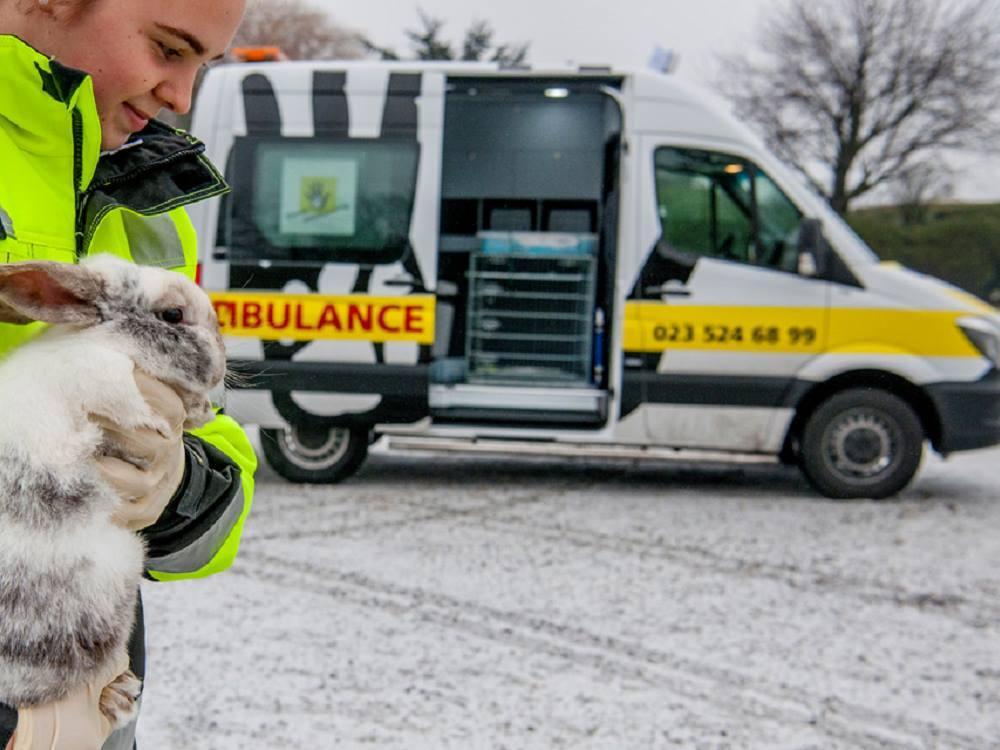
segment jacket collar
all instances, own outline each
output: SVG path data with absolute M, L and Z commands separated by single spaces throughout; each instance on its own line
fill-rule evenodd
M 5 119 L 14 126 L 8 129 L 17 147 L 29 153 L 73 158 L 83 199 L 80 203 L 78 221 L 83 242 L 78 252 L 83 251 L 104 215 L 116 207 L 123 207 L 143 215 L 159 214 L 228 191 L 226 183 L 204 155 L 204 145 L 192 136 L 154 120 L 123 147 L 101 156 L 101 130 L 91 79 L 87 74 L 64 66 L 42 54 L 14 36 L 0 34 L 0 123 Z
M 0 120 L 6 120 L 13 126 L 6 129 L 19 149 L 39 156 L 70 157 L 78 153 L 80 187 L 87 185 L 95 172 L 100 154 L 101 131 L 91 79 L 86 74 L 62 65 L 34 49 L 18 38 L 10 35 L 0 35 Z
M 155 215 L 227 192 L 229 187 L 210 161 L 204 155 L 205 145 L 192 136 L 154 120 L 123 147 L 102 157 L 95 174 L 83 197 L 81 213 L 84 229 L 82 247 L 87 247 L 103 216 L 114 208 L 123 207 L 141 215 Z

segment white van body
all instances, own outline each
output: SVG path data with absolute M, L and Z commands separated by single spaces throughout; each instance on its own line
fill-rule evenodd
M 943 454 L 1000 443 L 1000 316 L 994 308 L 942 282 L 880 261 L 834 212 L 711 95 L 669 75 L 590 68 L 510 70 L 482 64 L 331 61 L 224 65 L 209 71 L 199 94 L 193 128 L 234 189 L 230 195 L 191 210 L 202 243 L 202 283 L 215 299 L 233 368 L 246 381 L 225 396 L 229 414 L 264 428 L 266 456 L 281 474 L 296 481 L 336 481 L 357 469 L 373 436 L 439 439 L 712 450 L 798 461 L 816 487 L 828 495 L 880 497 L 897 492 L 916 472 L 925 439 Z

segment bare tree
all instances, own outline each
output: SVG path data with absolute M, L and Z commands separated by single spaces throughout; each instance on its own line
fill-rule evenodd
M 477 20 L 467 29 L 463 43 L 461 59 L 465 61 L 477 61 L 482 59 L 489 51 L 493 44 L 494 32 L 490 24 L 482 20 Z
M 1000 131 L 1000 9 L 994 0 L 789 0 L 763 24 L 759 50 L 754 56 L 725 56 L 720 87 L 735 102 L 738 113 L 759 125 L 767 141 L 784 158 L 798 167 L 839 213 L 846 213 L 851 201 L 888 182 L 930 153 L 944 149 L 989 147 Z
M 954 189 L 951 170 L 939 162 L 925 161 L 909 165 L 899 171 L 892 183 L 892 194 L 896 201 L 904 224 L 922 224 L 926 222 L 930 203 L 949 197 Z
M 466 31 L 461 46 L 461 53 L 457 56 L 452 43 L 443 38 L 444 20 L 427 14 L 418 8 L 418 13 L 421 29 L 406 29 L 405 33 L 410 42 L 414 60 L 448 60 L 479 61 L 486 60 L 508 66 L 520 65 L 526 60 L 529 49 L 529 43 L 508 43 L 494 44 L 495 33 L 489 22 L 482 20 L 474 21 Z M 363 43 L 368 51 L 388 60 L 402 59 L 393 49 L 380 46 L 365 37 Z
M 405 35 L 409 38 L 417 60 L 448 60 L 455 59 L 451 44 L 441 38 L 441 34 L 444 24 L 444 20 L 427 15 L 418 8 L 418 14 L 422 27 L 418 30 L 407 30 Z
M 337 25 L 323 10 L 313 7 L 305 0 L 251 0 L 234 42 L 234 46 L 247 46 L 266 45 L 279 47 L 289 59 L 357 59 L 365 56 L 367 51 L 358 32 Z

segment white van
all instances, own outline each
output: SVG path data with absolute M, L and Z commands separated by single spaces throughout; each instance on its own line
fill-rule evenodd
M 918 469 L 925 440 L 942 454 L 1000 443 L 1000 317 L 996 309 L 944 283 L 880 261 L 835 213 L 708 94 L 670 76 L 596 68 L 512 70 L 477 63 L 279 62 L 225 65 L 209 71 L 199 95 L 193 129 L 233 186 L 232 193 L 191 212 L 204 242 L 202 282 L 214 297 L 238 383 L 227 395 L 227 411 L 241 421 L 261 425 L 266 459 L 292 481 L 334 482 L 356 471 L 375 436 L 405 437 L 413 443 L 570 446 L 576 449 L 697 449 L 797 462 L 818 490 L 834 497 L 885 497 L 902 489 Z

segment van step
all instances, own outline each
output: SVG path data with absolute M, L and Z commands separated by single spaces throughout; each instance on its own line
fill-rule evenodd
M 429 390 L 429 403 L 432 414 L 446 413 L 450 410 L 499 410 L 533 412 L 540 414 L 547 412 L 573 412 L 591 415 L 604 415 L 608 395 L 606 391 L 590 387 L 536 387 L 520 385 L 457 384 L 453 385 L 432 385 Z
M 498 439 L 415 437 L 390 435 L 385 437 L 383 444 L 389 450 L 420 452 L 460 452 L 480 454 L 529 456 L 616 459 L 651 459 L 684 463 L 710 463 L 774 465 L 778 463 L 778 457 L 774 455 L 751 454 L 693 449 L 674 449 L 655 447 L 563 443 Z

